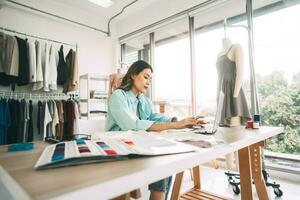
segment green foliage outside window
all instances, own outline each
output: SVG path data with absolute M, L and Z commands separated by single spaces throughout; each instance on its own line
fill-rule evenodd
M 258 92 L 260 99 L 260 112 L 262 120 L 262 125 L 271 126 L 284 126 L 284 133 L 281 134 L 268 140 L 268 144 L 266 148 L 270 150 L 275 152 L 296 154 L 300 155 L 300 72 L 294 76 L 292 82 L 289 84 L 287 80 L 284 78 L 284 74 L 281 72 L 274 72 L 270 75 L 264 76 L 257 75 L 257 82 Z

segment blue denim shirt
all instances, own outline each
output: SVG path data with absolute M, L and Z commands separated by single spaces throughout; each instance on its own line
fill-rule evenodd
M 150 128 L 153 123 L 161 123 L 170 122 L 171 118 L 162 115 L 154 112 L 152 103 L 149 98 L 142 94 L 136 97 L 132 91 L 125 91 L 120 89 L 116 89 L 108 100 L 108 112 L 107 119 L 105 127 L 105 131 L 119 131 L 136 130 L 134 131 L 142 130 L 146 130 Z M 137 115 L 137 111 L 138 103 L 140 104 L 139 108 L 140 120 Z

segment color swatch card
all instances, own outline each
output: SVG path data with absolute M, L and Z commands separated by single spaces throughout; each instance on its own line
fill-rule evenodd
M 106 138 L 95 140 L 78 140 L 63 142 L 47 146 L 44 150 L 35 166 L 36 169 L 43 169 L 66 166 L 82 164 L 86 163 L 103 162 L 118 160 L 129 159 L 133 157 L 144 156 L 150 156 L 180 153 L 189 152 L 197 150 L 197 148 L 192 146 L 156 137 L 140 137 L 131 135 L 130 137 L 115 138 L 104 137 Z

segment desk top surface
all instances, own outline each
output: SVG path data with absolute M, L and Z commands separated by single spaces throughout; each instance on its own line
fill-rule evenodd
M 246 135 L 235 142 L 215 145 L 213 148 L 205 149 L 199 149 L 199 151 L 188 153 L 160 156 L 141 158 L 103 163 L 90 164 L 68 167 L 37 171 L 33 168 L 41 154 L 47 144 L 43 142 L 36 142 L 36 147 L 33 151 L 25 152 L 7 153 L 7 146 L 0 146 L 0 164 L 2 168 L 0 172 L 3 182 L 3 171 L 16 183 L 16 187 L 8 181 L 13 192 L 18 186 L 29 198 L 36 199 L 47 199 L 52 198 L 59 199 L 63 198 L 76 199 L 81 199 L 86 198 L 86 194 L 95 194 L 88 197 L 90 198 L 99 199 L 105 199 L 114 197 L 148 184 L 197 165 L 204 163 L 216 158 L 276 135 L 283 132 L 283 128 L 273 127 L 262 127 L 257 130 L 247 130 L 243 129 L 241 133 Z

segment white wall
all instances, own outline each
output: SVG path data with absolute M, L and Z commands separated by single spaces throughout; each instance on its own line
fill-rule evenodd
M 116 63 L 116 41 L 114 36 L 108 37 L 102 33 L 57 19 L 44 15 L 15 7 L 4 5 L 0 10 L 0 26 L 22 32 L 56 40 L 68 43 L 78 44 L 78 54 L 79 74 L 89 73 L 105 75 L 108 74 L 114 70 Z M 106 25 L 103 21 L 98 27 L 106 27 Z M 51 12 L 51 7 L 46 11 Z M 56 45 L 58 49 L 60 45 Z M 73 14 L 77 16 L 77 13 Z

